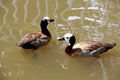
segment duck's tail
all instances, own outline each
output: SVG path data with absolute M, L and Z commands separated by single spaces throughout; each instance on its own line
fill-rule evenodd
M 105 46 L 107 50 L 111 49 L 116 46 L 116 43 L 114 42 L 109 42 L 108 44 L 107 42 Z

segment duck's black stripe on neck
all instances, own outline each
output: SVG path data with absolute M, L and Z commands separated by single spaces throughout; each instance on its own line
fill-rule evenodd
M 70 46 L 74 47 L 72 46 L 74 45 L 76 40 L 74 36 L 73 35 L 70 39 Z
M 42 29 L 42 33 L 50 37 L 51 37 L 51 35 L 47 28 L 48 27 L 44 28 L 40 28 Z
M 51 37 L 51 35 L 47 28 L 48 24 L 48 22 L 46 21 L 41 21 L 40 27 L 41 26 L 42 33 L 50 37 Z

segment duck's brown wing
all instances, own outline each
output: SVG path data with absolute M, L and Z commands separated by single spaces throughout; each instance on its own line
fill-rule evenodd
M 73 48 L 80 48 L 84 51 L 91 51 L 99 49 L 101 47 L 105 47 L 106 49 L 110 49 L 114 47 L 116 44 L 112 42 L 107 43 L 101 42 L 91 41 L 93 42 L 84 42 L 78 43 L 73 46 Z
M 23 46 L 23 45 L 32 41 L 33 41 L 33 45 L 35 41 L 39 39 L 40 41 L 40 39 L 43 40 L 45 39 L 43 38 L 47 38 L 47 36 L 40 32 L 32 32 L 34 33 L 29 33 L 24 36 L 17 45 L 19 47 Z
M 93 41 L 94 42 L 83 42 L 75 44 L 73 48 L 76 49 L 77 48 L 81 48 L 82 52 L 78 53 L 77 54 L 77 55 L 88 56 L 97 56 L 104 52 L 105 52 L 110 49 L 114 47 L 116 44 L 112 42 L 110 43 L 97 42 Z

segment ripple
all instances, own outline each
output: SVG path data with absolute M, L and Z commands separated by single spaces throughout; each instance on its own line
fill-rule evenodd
M 71 10 L 84 10 L 86 8 L 82 7 L 78 7 L 80 8 L 71 8 Z
M 13 17 L 15 20 L 15 24 L 17 22 L 18 18 L 17 19 L 16 14 L 18 10 L 16 4 L 16 0 L 12 0 L 14 1 L 12 3 L 15 9 L 14 14 L 13 12 Z
M 3 5 L 2 1 L 3 3 L 3 0 L 0 0 L 0 5 L 5 11 L 5 13 L 3 17 L 3 23 L 6 24 L 6 17 L 9 11 L 7 7 Z
M 63 24 L 57 24 L 57 26 L 62 27 L 66 25 Z
M 2 64 L 0 64 L 0 69 L 2 66 Z
M 40 14 L 40 2 L 41 1 L 37 0 L 37 6 L 36 4 L 38 13 L 36 17 L 32 20 L 33 24 L 36 24 L 36 19 L 39 18 Z
M 102 59 L 99 59 L 99 61 L 101 68 L 103 76 L 103 80 L 108 80 L 107 72 L 105 67 L 104 66 L 103 61 L 102 63 Z
M 96 20 L 93 18 L 85 17 L 85 21 L 86 20 L 94 22 Z
M 48 2 L 49 1 L 45 0 L 46 10 L 46 16 L 48 16 Z
M 68 20 L 76 20 L 81 18 L 77 16 L 76 16 L 70 16 L 69 15 Z
M 25 4 L 24 5 L 24 22 L 26 22 L 27 16 L 27 8 L 29 1 L 30 0 L 26 0 Z
M 58 65 L 59 63 L 63 70 L 64 68 L 65 70 L 70 68 L 67 67 L 62 63 L 60 61 L 56 59 L 56 63 L 57 61 Z
M 87 10 L 99 10 L 99 7 L 95 6 L 97 7 L 88 7 Z M 87 8 L 82 7 L 78 7 L 80 8 L 71 8 L 71 10 L 83 10 Z

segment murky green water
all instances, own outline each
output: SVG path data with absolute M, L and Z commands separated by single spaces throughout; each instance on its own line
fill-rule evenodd
M 120 0 L 0 0 L 0 80 L 120 80 L 120 45 L 119 46 L 120 40 Z M 76 36 L 77 40 L 77 42 L 84 41 L 96 40 L 97 41 L 109 41 L 107 42 L 113 41 L 117 43 L 117 46 L 113 49 L 103 54 L 98 58 L 88 57 L 71 57 L 65 54 L 64 49 L 67 43 L 63 42 L 57 42 L 56 37 L 64 35 L 64 34 L 68 32 L 72 33 Z M 16 43 L 26 34 L 30 32 L 40 31 L 39 26 L 40 19 L 41 19 L 45 16 L 49 16 L 50 18 L 54 18 L 56 19 L 54 23 L 49 24 L 49 29 L 52 35 L 52 39 L 50 43 L 49 44 L 38 49 L 34 52 L 38 53 L 36 57 L 33 57 L 32 52 L 32 50 L 24 50 L 20 48 L 16 47 Z

